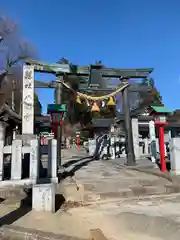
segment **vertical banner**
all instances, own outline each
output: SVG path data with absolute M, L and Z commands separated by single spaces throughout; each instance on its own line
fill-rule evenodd
M 22 134 L 33 134 L 34 132 L 34 67 L 32 66 L 24 65 L 23 68 L 23 90 L 22 109 Z

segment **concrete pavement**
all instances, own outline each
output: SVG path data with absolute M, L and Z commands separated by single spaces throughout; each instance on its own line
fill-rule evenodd
M 68 165 L 64 164 L 66 173 L 69 177 L 61 181 L 58 189 L 63 189 L 62 193 L 64 194 L 66 199 L 70 201 L 83 201 L 89 203 L 100 201 L 104 199 L 128 197 L 155 194 L 169 193 L 180 192 L 180 188 L 178 184 L 171 181 L 168 177 L 169 175 L 163 174 L 157 169 L 151 168 L 145 168 L 145 159 L 142 168 L 124 166 L 122 163 L 123 159 L 118 160 L 114 161 L 110 160 L 111 161 L 93 161 L 90 159 L 86 159 L 78 161 L 72 161 L 72 163 Z
M 149 196 L 127 198 L 106 200 L 86 206 L 73 208 L 70 208 L 65 211 L 60 210 L 54 214 L 34 212 L 31 211 L 16 221 L 11 225 L 1 229 L 1 234 L 5 233 L 9 235 L 16 234 L 17 231 L 22 237 L 18 239 L 27 239 L 27 236 L 33 233 L 35 238 L 36 237 L 43 232 L 47 232 L 48 239 L 90 239 L 89 231 L 93 228 L 97 228 L 101 229 L 105 236 L 109 239 L 117 240 L 121 239 L 132 240 L 140 239 L 145 240 L 179 240 L 180 228 L 180 212 L 179 208 L 180 200 L 180 194 L 173 194 L 169 195 Z M 56 238 L 50 237 L 51 235 L 56 236 Z M 64 236 L 64 238 L 57 237 L 59 236 Z M 68 235 L 72 236 L 71 238 L 67 237 Z M 40 240 L 45 238 L 36 238 Z

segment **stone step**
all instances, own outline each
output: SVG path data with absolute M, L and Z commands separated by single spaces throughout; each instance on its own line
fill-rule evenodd
M 142 184 L 139 184 L 131 181 L 131 184 L 122 186 L 122 184 L 117 185 L 114 183 L 109 183 L 109 185 L 105 182 L 98 183 L 94 181 L 95 182 L 89 182 L 77 181 L 75 179 L 64 180 L 66 181 L 62 181 L 58 188 L 57 192 L 63 195 L 66 201 L 77 202 L 82 202 L 85 204 L 94 203 L 102 200 L 109 199 L 127 198 L 130 197 L 142 196 L 155 195 L 163 194 L 180 193 L 180 185 L 178 184 L 167 182 L 154 182 L 148 182 L 148 184 L 142 181 Z
M 26 193 L 22 187 L 3 187 L 5 188 L 0 188 L 0 198 L 4 199 L 20 197 L 25 197 L 26 195 Z
M 169 185 L 161 186 L 139 186 L 139 185 L 124 189 L 122 189 L 116 192 L 115 191 L 109 192 L 103 191 L 105 192 L 98 192 L 88 191 L 90 192 L 85 191 L 83 200 L 84 202 L 89 204 L 92 203 L 96 203 L 104 200 L 111 199 L 116 199 L 132 197 L 144 196 L 155 195 L 166 194 L 179 193 L 180 191 L 180 187 L 179 185 L 167 184 Z
M 38 239 L 45 240 L 49 239 L 54 240 L 83 240 L 83 239 L 71 236 L 69 236 L 61 234 L 55 234 L 34 229 L 25 228 L 17 226 L 15 226 L 9 225 L 11 226 L 6 225 L 0 228 L 0 238 L 5 240 L 6 239 L 22 240 L 27 239 Z

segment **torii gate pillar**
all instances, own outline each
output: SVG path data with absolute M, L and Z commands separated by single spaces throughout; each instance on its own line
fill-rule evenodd
M 135 156 L 133 142 L 132 125 L 130 113 L 129 101 L 128 94 L 128 88 L 125 88 L 122 92 L 123 107 L 124 117 L 125 115 L 124 123 L 125 121 L 126 138 L 126 148 L 127 160 L 127 164 L 128 166 L 135 165 Z

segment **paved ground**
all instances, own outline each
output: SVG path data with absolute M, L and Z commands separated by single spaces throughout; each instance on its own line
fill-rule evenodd
M 123 168 L 110 162 L 102 161 L 94 161 L 84 160 L 77 164 L 72 165 L 65 171 L 70 172 L 75 171 L 73 176 L 74 182 L 72 182 L 71 178 L 65 180 L 61 183 L 67 186 L 67 182 L 72 183 L 71 186 L 75 183 L 79 186 L 80 190 L 82 189 L 84 197 L 83 201 L 96 201 L 109 198 L 127 197 L 137 195 L 157 193 L 162 193 L 168 191 L 167 189 L 171 184 L 168 180 L 149 174 L 133 170 L 127 168 Z M 79 165 L 82 167 L 76 171 Z
M 14 226 L 19 226 L 27 228 L 34 229 L 61 234 L 69 235 L 81 238 L 89 238 L 89 230 L 93 228 L 100 228 L 108 239 L 121 239 L 130 240 L 143 239 L 148 240 L 153 239 L 155 240 L 166 239 L 178 240 L 180 232 L 180 209 L 179 211 L 180 198 L 180 194 L 173 194 L 171 195 L 166 195 L 124 199 L 108 200 L 91 205 L 82 207 L 71 208 L 67 210 L 60 210 L 54 214 L 31 212 L 28 213 L 23 217 L 13 223 Z M 2 204 L 3 209 L 8 211 L 9 206 Z M 11 210 L 15 209 L 15 206 L 11 206 Z M 2 207 L 1 212 L 2 214 Z
M 35 229 L 48 232 L 52 232 L 56 234 L 63 234 L 81 238 L 90 238 L 89 230 L 93 228 L 100 228 L 104 233 L 108 239 L 117 240 L 121 239 L 132 240 L 138 239 L 147 240 L 153 239 L 156 240 L 165 239 L 178 240 L 180 232 L 180 212 L 179 208 L 180 198 L 180 193 L 168 194 L 180 189 L 176 186 L 174 187 L 172 183 L 165 178 L 124 167 L 122 159 L 114 161 L 91 161 L 87 159 L 77 161 L 77 154 L 69 150 L 63 153 L 64 161 L 65 178 L 58 187 L 57 193 L 63 193 L 68 203 L 64 204 L 55 214 L 31 211 L 30 206 L 20 207 L 20 203 L 19 199 L 11 199 L 0 203 L 0 224 L 24 227 L 28 229 Z M 149 166 L 149 163 L 143 160 L 143 166 Z M 84 156 L 83 150 L 79 156 Z
M 130 168 L 124 165 L 126 159 L 120 159 L 105 161 L 93 161 L 90 159 L 77 160 L 77 159 L 71 161 L 67 160 L 64 160 L 64 164 L 65 175 L 70 177 L 61 182 L 60 187 L 64 185 L 66 189 L 67 193 L 66 198 L 67 200 L 82 200 L 82 201 L 91 203 L 95 201 L 99 201 L 105 199 L 135 196 L 169 192 L 180 191 L 180 189 L 172 190 L 172 183 L 165 179 L 155 175 L 149 174 L 143 172 L 144 168 L 148 170 L 148 169 L 155 170 L 160 173 L 159 169 L 154 169 L 152 163 L 146 159 L 142 159 L 137 162 L 137 166 L 133 170 Z M 78 192 L 76 195 L 73 193 L 77 192 L 77 187 L 79 190 L 79 199 L 78 196 Z M 68 195 L 71 191 L 76 198 L 74 199 L 73 198 L 72 194 Z M 138 171 L 136 170 L 141 167 L 142 171 Z

